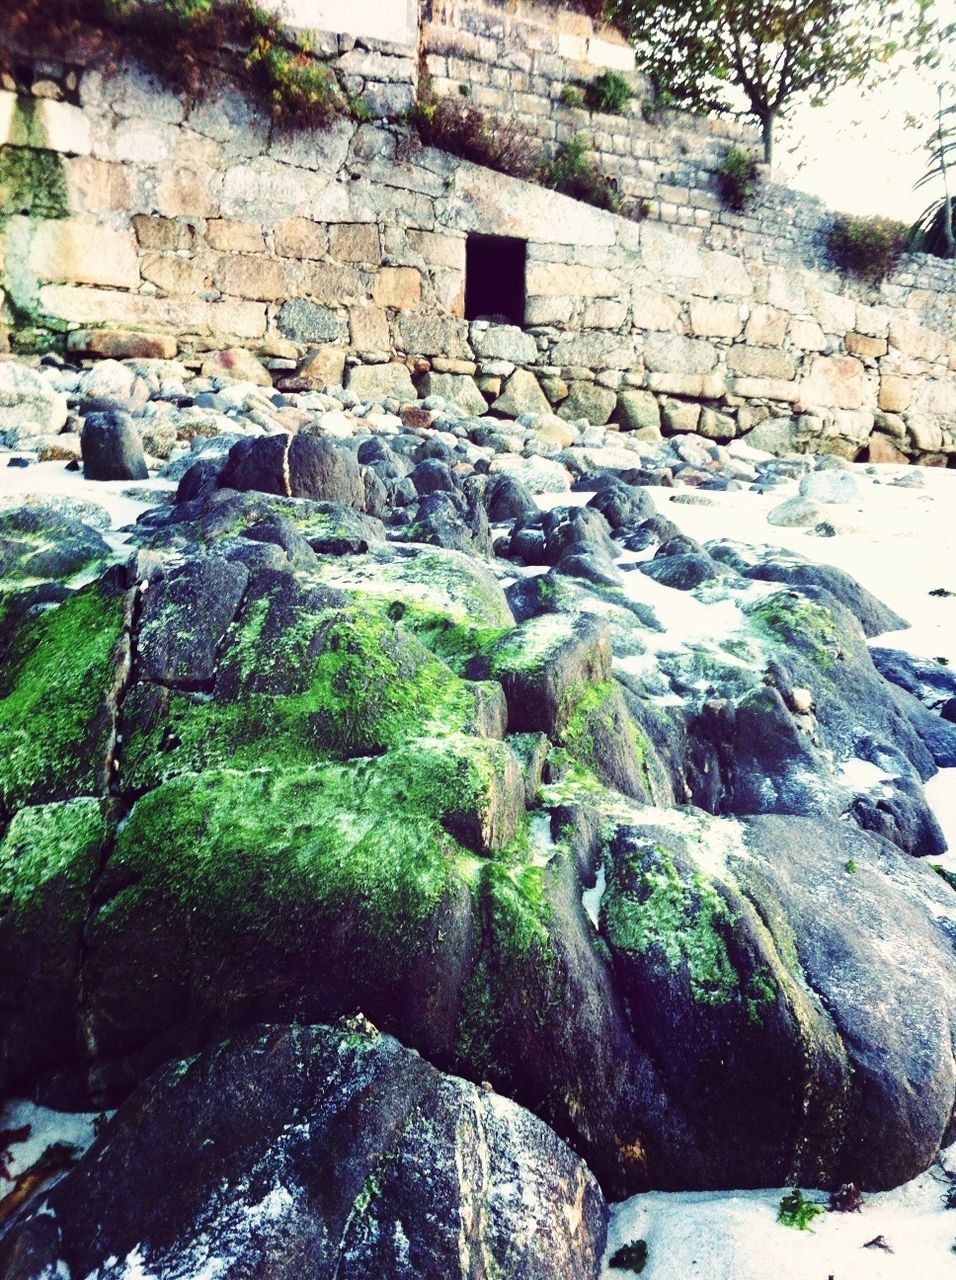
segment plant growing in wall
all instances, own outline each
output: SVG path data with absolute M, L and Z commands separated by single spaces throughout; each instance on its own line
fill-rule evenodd
M 612 71 L 606 71 L 597 77 L 586 86 L 584 95 L 586 104 L 590 110 L 613 114 L 623 114 L 633 94 L 631 86 L 627 79 L 619 73 Z
M 871 284 L 879 284 L 892 270 L 906 247 L 907 230 L 903 223 L 884 217 L 856 217 L 839 214 L 832 223 L 828 240 L 828 248 L 832 261 L 837 268 Z
M 737 112 L 742 106 L 762 127 L 765 163 L 772 163 L 774 125 L 801 95 L 818 104 L 841 85 L 871 81 L 877 72 L 885 76 L 887 62 L 904 47 L 931 59 L 939 33 L 928 0 L 780 0 L 609 0 L 607 14 L 625 29 L 636 47 L 639 64 L 678 106 L 694 110 Z
M 729 208 L 736 211 L 743 211 L 756 195 L 758 181 L 758 168 L 756 160 L 747 150 L 732 144 L 726 150 L 716 170 L 719 191 L 722 199 Z
M 543 185 L 567 195 L 618 214 L 623 207 L 623 200 L 614 180 L 601 173 L 588 158 L 587 140 L 580 135 L 576 135 L 559 145 L 556 151 L 544 162 L 540 179 Z

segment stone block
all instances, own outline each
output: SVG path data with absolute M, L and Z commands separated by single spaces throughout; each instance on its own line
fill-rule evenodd
M 849 354 L 861 357 L 877 358 L 885 354 L 889 348 L 886 338 L 879 338 L 853 332 L 846 334 L 845 339 L 846 348 Z
M 529 297 L 552 296 L 595 297 L 616 297 L 620 291 L 620 279 L 612 272 L 604 268 L 565 263 L 558 263 L 530 261 L 526 269 L 526 292 Z
M 826 333 L 841 335 L 854 328 L 856 323 L 856 304 L 853 299 L 824 290 L 811 289 L 807 290 L 807 299 L 811 313 Z
M 503 416 L 517 418 L 521 413 L 548 414 L 552 407 L 542 391 L 534 374 L 527 370 L 516 369 L 505 384 L 502 393 L 494 402 L 491 407 L 493 411 Z
M 550 297 L 527 298 L 525 306 L 525 323 L 529 325 L 565 325 L 570 321 L 574 310 L 575 300 L 569 297 Z
M 238 219 L 221 218 L 208 221 L 206 232 L 206 240 L 210 247 L 219 251 L 245 253 L 265 253 L 265 242 L 262 229 L 255 224 Z
M 602 426 L 609 420 L 617 405 L 617 395 L 613 390 L 588 382 L 577 382 L 571 384 L 568 396 L 562 402 L 556 414 L 565 421 L 575 421 L 580 418 L 585 418 L 590 424 Z
M 230 348 L 208 354 L 203 360 L 200 372 L 202 377 L 224 377 L 272 388 L 272 378 L 268 371 L 251 352 L 243 348 Z
M 742 345 L 733 347 L 728 353 L 727 359 L 728 369 L 736 373 L 752 377 L 786 380 L 794 379 L 796 372 L 794 358 L 784 351 L 763 347 L 751 347 Z
M 357 305 L 349 309 L 350 340 L 352 348 L 359 352 L 387 352 L 391 345 L 391 341 L 387 317 L 384 309 L 369 305 Z
M 63 170 L 66 180 L 68 208 L 75 213 L 90 212 L 99 214 L 107 211 L 124 212 L 134 206 L 132 197 L 129 171 L 125 166 L 96 159 L 90 156 L 75 156 L 66 158 L 63 162 Z
M 593 332 L 564 337 L 554 345 L 550 357 L 551 363 L 564 367 L 576 366 L 594 370 L 609 368 L 624 370 L 632 369 L 638 362 L 637 348 L 633 337 L 599 332 Z
M 868 451 L 868 462 L 878 464 L 890 464 L 903 465 L 909 462 L 907 455 L 900 450 L 894 440 L 878 431 L 874 431 L 869 440 Z
M 744 335 L 747 342 L 760 345 L 778 346 L 783 343 L 791 318 L 788 312 L 765 304 L 759 304 L 754 306 L 749 317 Z
M 700 374 L 657 372 L 651 372 L 646 375 L 647 389 L 658 394 L 698 397 L 712 399 L 720 399 L 724 394 L 726 389 L 723 375 L 715 372 Z
M 632 295 L 632 313 L 635 326 L 640 329 L 658 331 L 666 331 L 673 330 L 677 327 L 681 312 L 681 304 L 669 295 L 642 288 L 636 288 Z
M 619 219 L 608 213 L 552 191 L 536 188 L 531 199 L 526 184 L 477 165 L 462 163 L 455 170 L 448 215 L 451 224 L 459 231 L 513 236 L 536 242 L 577 246 L 609 246 L 614 244 Z
M 262 255 L 243 255 L 221 256 L 213 268 L 212 275 L 215 286 L 223 293 L 233 296 L 264 301 L 273 301 L 286 297 L 294 291 L 287 263 Z
M 799 405 L 803 408 L 830 407 L 847 410 L 859 409 L 866 403 L 869 393 L 864 366 L 858 359 L 848 356 L 816 356 L 813 361 L 808 375 L 801 381 Z
M 730 415 L 718 412 L 708 407 L 702 407 L 697 427 L 698 433 L 708 439 L 722 441 L 734 438 L 738 434 L 736 420 Z
M 649 370 L 657 372 L 688 374 L 703 374 L 713 369 L 717 363 L 717 352 L 711 344 L 701 339 L 687 338 L 677 334 L 653 333 L 647 336 L 644 347 L 644 361 Z
M 211 217 L 219 213 L 219 193 L 221 182 L 220 175 L 214 171 L 192 171 L 173 167 L 161 169 L 156 188 L 155 205 L 169 215 L 182 216 Z
M 300 259 L 320 259 L 326 255 L 328 248 L 328 237 L 326 225 L 304 217 L 296 217 L 282 220 L 275 225 L 273 236 L 274 251 L 278 256 Z
M 801 392 L 797 383 L 769 378 L 738 376 L 731 381 L 729 389 L 733 394 L 744 399 L 764 399 L 795 403 L 801 398 Z
M 701 406 L 697 403 L 674 400 L 664 400 L 661 405 L 662 421 L 662 429 L 669 434 L 692 432 L 697 430 L 701 412 Z
M 719 337 L 732 338 L 739 335 L 743 327 L 743 322 L 738 304 L 695 297 L 690 300 L 690 319 L 692 332 L 698 337 Z
M 301 298 L 296 298 L 285 301 L 279 310 L 277 321 L 280 333 L 286 337 L 298 343 L 336 343 L 344 341 L 348 336 L 344 313 Z
M 942 428 L 938 420 L 934 416 L 914 413 L 909 413 L 906 418 L 907 424 L 908 439 L 913 447 L 921 453 L 936 452 L 942 448 L 943 440 Z
M 197 298 L 162 299 L 138 294 L 63 285 L 47 285 L 40 289 L 40 307 L 51 316 L 83 325 L 111 325 L 166 330 L 179 334 L 225 334 L 238 338 L 258 338 L 266 332 L 266 309 L 262 303 L 226 299 L 212 304 Z
M 892 413 L 897 413 L 905 411 L 911 403 L 913 398 L 913 385 L 908 377 L 885 373 L 881 376 L 878 402 L 880 409 Z
M 190 295 L 202 292 L 208 285 L 207 277 L 201 265 L 190 259 L 172 254 L 154 253 L 144 254 L 140 267 L 140 271 L 143 279 L 154 284 L 166 294 Z
M 394 398 L 403 401 L 414 401 L 417 397 L 408 369 L 403 363 L 387 363 L 389 364 L 358 365 L 351 368 L 348 374 L 347 387 L 357 395 L 361 400 L 377 402 L 387 398 Z
M 371 223 L 342 223 L 332 225 L 329 230 L 330 254 L 336 261 L 349 262 L 358 262 L 378 265 L 381 259 L 381 248 L 378 225 Z
M 941 334 L 924 326 L 901 319 L 894 319 L 889 328 L 889 344 L 903 354 L 929 361 L 933 361 L 941 357 L 947 349 L 946 341 Z
M 366 298 L 367 292 L 363 274 L 352 266 L 342 266 L 334 264 L 303 262 L 292 274 L 297 287 L 303 294 L 328 305 L 337 305 Z
M 419 396 L 423 398 L 434 395 L 456 403 L 468 416 L 481 416 L 487 412 L 488 404 L 473 378 L 467 375 L 429 372 L 422 380 L 419 386 Z
M 136 239 L 132 231 L 117 231 L 100 224 L 71 219 L 36 222 L 30 242 L 29 267 L 39 280 L 72 284 L 85 284 L 132 289 L 139 285 L 139 267 Z
M 329 346 L 323 346 L 308 354 L 300 366 L 299 371 L 300 375 L 313 379 L 317 386 L 341 386 L 343 381 L 346 355 L 344 348 Z
M 394 308 L 401 311 L 416 309 L 421 301 L 421 273 L 414 268 L 400 267 L 385 267 L 377 273 L 372 291 L 372 300 L 378 306 Z
M 822 352 L 827 349 L 827 338 L 818 322 L 799 319 L 794 319 L 790 325 L 789 338 L 792 345 L 802 350 Z
M 177 356 L 178 346 L 176 338 L 170 335 L 137 333 L 129 330 L 84 329 L 72 331 L 67 338 L 67 350 L 74 354 L 119 360 L 131 359 L 136 360 L 158 359 L 171 360 Z
M 628 309 L 626 303 L 615 299 L 609 299 L 600 298 L 592 300 L 585 305 L 581 322 L 584 329 L 619 329 L 624 325 L 628 317 Z
M 477 321 L 471 325 L 469 332 L 470 343 L 477 357 L 487 359 L 499 359 L 509 361 L 515 364 L 524 364 L 536 362 L 538 355 L 537 345 L 534 338 L 517 327 L 509 325 L 495 325 Z
M 592 36 L 588 41 L 587 52 L 587 60 L 590 66 L 624 72 L 634 72 L 635 51 L 629 44 L 613 42 Z
M 0 145 L 45 149 L 69 155 L 86 156 L 92 152 L 92 133 L 89 119 L 79 107 L 66 102 L 43 98 L 19 98 L 13 93 L 3 91 L 0 95 Z
M 465 238 L 461 236 L 453 236 L 427 231 L 409 230 L 408 241 L 412 249 L 421 256 L 427 266 L 440 267 L 464 271 L 465 265 Z
M 694 287 L 695 292 L 708 296 L 726 299 L 731 298 L 751 298 L 754 293 L 754 282 L 747 270 L 742 259 L 737 255 L 721 251 L 705 252 L 700 255 L 701 269 L 697 282 Z
M 395 345 L 411 355 L 430 356 L 436 355 L 453 358 L 469 359 L 473 354 L 466 340 L 468 328 L 466 323 L 454 317 L 412 313 L 399 316 L 396 323 Z
M 700 250 L 683 235 L 650 222 L 644 222 L 640 228 L 641 255 L 647 270 L 659 277 L 689 280 L 698 278 L 703 270 Z
M 198 232 L 195 224 L 189 221 L 153 215 L 138 214 L 133 216 L 132 221 L 138 244 L 141 248 L 172 251 L 179 250 L 192 250 L 196 245 L 198 238 Z
M 624 430 L 659 430 L 661 417 L 659 404 L 654 394 L 650 392 L 626 387 L 618 393 L 615 417 Z

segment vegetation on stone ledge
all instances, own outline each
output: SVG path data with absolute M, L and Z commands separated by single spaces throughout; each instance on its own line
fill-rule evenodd
M 117 38 L 176 91 L 200 98 L 220 78 L 233 79 L 264 103 L 275 121 L 282 126 L 323 127 L 337 114 L 350 111 L 351 100 L 342 92 L 331 69 L 313 56 L 307 35 L 291 32 L 277 16 L 246 0 L 62 0 L 17 0 L 6 20 L 6 39 L 28 44 L 54 47 L 90 27 Z
M 839 214 L 834 220 L 829 234 L 828 248 L 835 265 L 841 270 L 871 284 L 877 285 L 892 271 L 907 245 L 907 230 L 903 223 L 884 217 L 857 217 Z
M 419 97 L 408 116 L 408 122 L 421 142 L 516 178 L 536 183 L 617 214 L 622 211 L 623 202 L 614 180 L 600 172 L 588 156 L 588 142 L 583 136 L 577 135 L 565 141 L 552 151 L 522 132 L 512 117 L 494 120 L 472 105 L 460 100 L 434 97 L 426 77 L 420 81 Z

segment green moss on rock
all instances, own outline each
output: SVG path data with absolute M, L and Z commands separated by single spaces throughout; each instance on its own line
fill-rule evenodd
M 85 896 L 94 877 L 108 832 L 100 800 L 85 797 L 73 801 L 24 808 L 14 816 L 0 845 L 0 914 L 18 919 L 20 927 L 28 927 L 30 920 L 42 916 L 52 886 L 59 886 L 57 926 L 65 930 L 80 923 L 85 912 Z M 65 916 L 63 908 L 68 899 L 63 893 L 64 888 L 70 891 L 71 909 Z
M 229 685 L 232 696 L 136 689 L 127 707 L 130 727 L 122 754 L 129 784 L 140 788 L 182 772 L 212 768 L 301 767 L 317 761 L 375 754 L 422 736 L 446 736 L 473 728 L 478 721 L 480 689 L 456 676 L 449 668 L 373 608 L 311 612 L 304 608 L 276 637 L 266 627 L 270 601 L 266 597 L 254 602 L 226 646 L 217 687 Z M 299 688 L 289 693 L 288 673 L 292 672 Z
M 382 972 L 407 962 L 421 945 L 424 928 L 449 882 L 460 846 L 442 826 L 434 775 L 392 758 L 359 761 L 307 770 L 247 773 L 223 771 L 177 777 L 139 799 L 119 835 L 112 865 L 136 881 L 104 906 L 96 923 L 99 932 L 140 927 L 153 918 L 186 935 L 192 952 L 228 954 L 232 946 L 259 943 L 292 951 L 321 939 L 323 930 L 339 931 L 346 920 L 357 960 L 363 955 Z
M 821 669 L 826 670 L 832 667 L 840 647 L 839 636 L 830 611 L 817 603 L 797 597 L 792 593 L 779 592 L 758 603 L 749 613 L 751 625 L 761 634 L 804 653 Z
M 95 583 L 35 617 L 17 623 L 0 680 L 0 806 L 9 812 L 30 801 L 64 798 L 77 793 L 94 794 L 102 790 L 112 722 L 107 701 L 115 671 L 115 650 L 123 625 L 122 597 Z
M 69 215 L 68 194 L 64 159 L 59 153 L 41 148 L 13 146 L 2 146 L 0 150 L 0 219 L 16 216 L 50 219 L 62 219 Z
M 729 957 L 725 935 L 734 925 L 731 912 L 717 890 L 698 871 L 689 877 L 680 873 L 671 851 L 657 844 L 653 849 L 628 855 L 623 869 L 616 869 L 603 904 L 603 924 L 612 948 L 653 959 L 672 972 L 686 971 L 692 997 L 697 1002 L 714 1005 L 727 1004 L 739 994 L 740 978 Z

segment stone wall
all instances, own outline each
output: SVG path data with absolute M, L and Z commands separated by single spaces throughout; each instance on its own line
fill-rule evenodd
M 144 349 L 143 335 L 155 335 L 155 350 L 177 347 L 187 358 L 240 344 L 263 353 L 277 373 L 350 384 L 360 394 L 409 388 L 408 369 L 424 393 L 449 394 L 472 412 L 547 409 L 646 432 L 696 430 L 721 441 L 756 429 L 753 443 L 942 462 L 956 451 L 956 345 L 953 332 L 955 264 L 912 257 L 877 291 L 826 272 L 705 246 L 686 228 L 626 220 L 427 149 L 407 153 L 400 130 L 388 123 L 340 119 L 325 133 L 282 134 L 238 92 L 226 89 L 192 105 L 168 93 L 137 68 L 114 66 L 80 52 L 62 64 L 44 63 L 34 76 L 34 94 L 0 92 L 0 180 L 6 322 L 22 336 L 31 329 L 57 331 L 75 353 Z M 528 241 L 524 328 L 464 320 L 466 237 L 472 233 L 514 236 Z M 355 45 L 358 54 L 400 59 Z
M 491 115 L 513 119 L 524 132 L 548 147 L 577 136 L 587 140 L 594 163 L 617 183 L 626 211 L 659 220 L 706 229 L 720 219 L 721 205 L 715 190 L 714 172 L 730 142 L 757 147 L 757 133 L 748 125 L 655 108 L 651 86 L 635 72 L 635 52 L 613 27 L 597 27 L 586 15 L 533 0 L 431 0 L 429 20 L 422 22 L 421 45 L 432 89 L 438 96 L 465 97 Z M 581 89 L 606 70 L 624 75 L 633 85 L 633 96 L 622 115 L 596 112 L 561 101 L 567 90 Z

